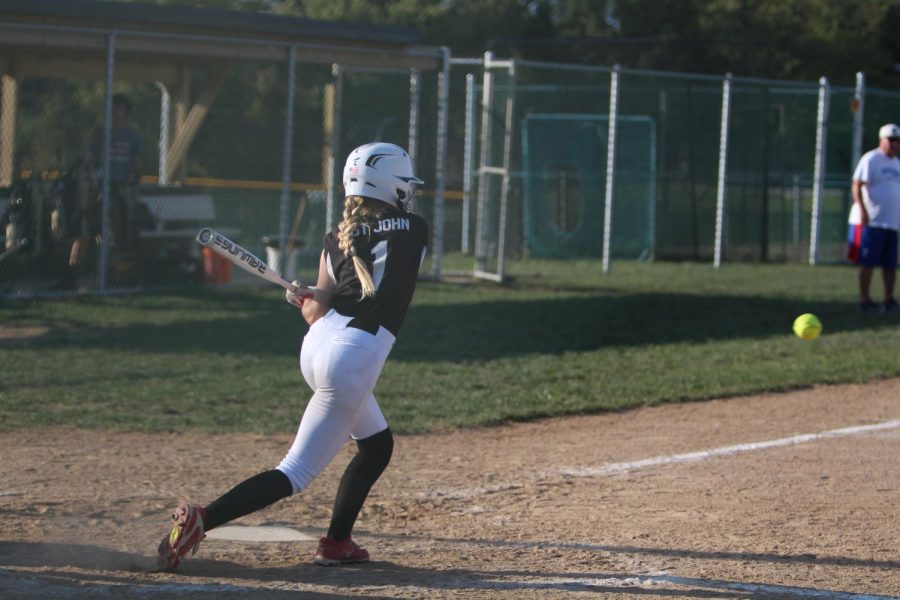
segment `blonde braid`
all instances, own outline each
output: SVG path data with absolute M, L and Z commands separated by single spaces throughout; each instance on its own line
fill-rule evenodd
M 343 219 L 338 226 L 338 232 L 339 247 L 347 257 L 352 257 L 357 277 L 361 284 L 363 298 L 374 296 L 375 292 L 375 286 L 371 275 L 366 267 L 365 262 L 358 256 L 354 242 L 354 233 L 361 224 L 365 221 L 364 217 L 368 216 L 370 212 L 362 196 L 348 196 L 345 200 L 343 214 Z

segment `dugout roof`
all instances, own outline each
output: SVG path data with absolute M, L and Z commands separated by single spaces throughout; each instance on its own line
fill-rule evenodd
M 80 77 L 101 78 L 105 72 L 108 34 L 116 32 L 116 78 L 136 81 L 177 82 L 179 67 L 194 64 L 243 61 L 286 61 L 292 44 L 297 46 L 297 61 L 354 66 L 432 69 L 440 68 L 440 49 L 418 46 L 422 33 L 416 29 L 353 23 L 331 22 L 253 12 L 90 0 L 0 0 L 0 72 L 13 74 L 17 77 Z

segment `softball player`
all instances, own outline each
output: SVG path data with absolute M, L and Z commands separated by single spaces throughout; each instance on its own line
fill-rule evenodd
M 349 436 L 356 441 L 357 449 L 340 482 L 327 535 L 321 538 L 313 561 L 324 566 L 368 561 L 370 554 L 351 539 L 351 531 L 369 491 L 388 464 L 393 450 L 393 436 L 372 392 L 410 304 L 427 244 L 426 222 L 406 210 L 405 204 L 413 199 L 413 185 L 423 183 L 413 175 L 411 160 L 401 147 L 381 142 L 360 146 L 348 156 L 343 175 L 345 198 L 343 218 L 336 231 L 325 235 L 315 295 L 285 294 L 288 302 L 299 307 L 310 328 L 303 341 L 299 360 L 301 372 L 313 392 L 290 450 L 277 467 L 249 478 L 205 507 L 180 502 L 173 512 L 174 527 L 158 546 L 158 567 L 173 570 L 189 552 L 194 553 L 208 530 L 258 510 L 302 490 L 331 462 Z

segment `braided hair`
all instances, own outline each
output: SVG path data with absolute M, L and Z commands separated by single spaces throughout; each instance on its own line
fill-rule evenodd
M 345 256 L 352 258 L 356 274 L 361 284 L 363 298 L 374 296 L 376 289 L 371 275 L 367 268 L 365 263 L 357 254 L 357 250 L 354 241 L 354 234 L 357 229 L 368 221 L 373 212 L 363 196 L 352 195 L 345 198 L 343 214 L 343 219 L 338 225 L 338 234 L 339 248 L 343 251 Z

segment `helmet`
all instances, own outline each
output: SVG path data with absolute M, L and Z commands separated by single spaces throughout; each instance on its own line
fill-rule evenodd
M 407 203 L 413 198 L 413 184 L 423 184 L 423 181 L 414 176 L 411 159 L 405 150 L 399 146 L 389 143 L 376 142 L 363 145 L 352 151 L 348 157 L 343 172 L 343 184 L 346 196 L 358 195 L 372 198 L 395 205 L 399 202 Z

